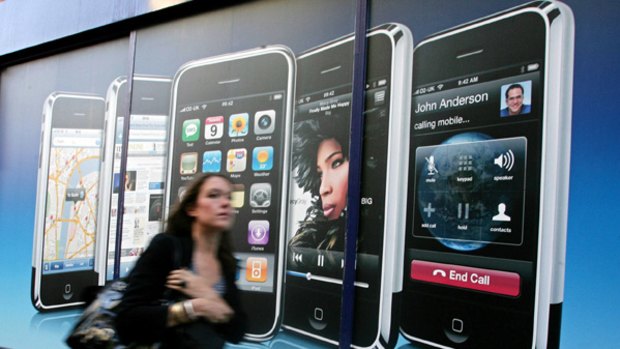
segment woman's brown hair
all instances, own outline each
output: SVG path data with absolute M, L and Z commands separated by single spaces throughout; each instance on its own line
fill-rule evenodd
M 207 173 L 196 178 L 186 189 L 182 194 L 180 200 L 176 203 L 168 217 L 165 232 L 171 234 L 181 237 L 187 237 L 191 238 L 191 229 L 194 218 L 187 213 L 196 204 L 202 185 L 209 179 L 215 177 L 223 178 L 228 182 L 232 184 L 230 179 L 220 174 L 212 173 Z M 218 257 L 222 264 L 223 269 L 230 272 L 235 272 L 237 267 L 237 262 L 233 254 L 233 250 L 229 232 L 224 232 L 221 236 L 218 253 Z

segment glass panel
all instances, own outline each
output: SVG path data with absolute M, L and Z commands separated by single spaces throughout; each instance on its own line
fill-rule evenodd
M 51 343 L 62 343 L 67 330 L 76 319 L 77 311 L 60 311 L 82 303 L 84 291 L 101 283 L 98 263 L 99 254 L 106 249 L 105 242 L 98 241 L 98 224 L 99 171 L 102 158 L 106 90 L 115 77 L 126 73 L 128 42 L 125 38 L 9 67 L 2 72 L 0 95 L 0 135 L 3 150 L 0 159 L 0 205 L 1 209 L 0 224 L 9 237 L 3 244 L 0 260 L 4 271 L 11 275 L 10 287 L 3 288 L 0 293 L 6 301 L 3 306 L 5 314 L 15 314 L 14 319 L 2 325 L 9 337 L 3 336 L 3 346 L 47 347 Z M 32 256 L 32 280 L 25 271 L 28 256 Z M 40 310 L 59 310 L 55 312 L 35 312 L 27 298 Z
M 238 286 L 245 311 L 249 317 L 248 337 L 261 342 L 278 333 L 279 328 L 291 328 L 297 335 L 276 338 L 276 345 L 324 346 L 325 342 L 335 343 L 339 337 L 342 253 L 348 172 L 344 172 L 344 182 L 339 184 L 340 196 L 336 209 L 329 208 L 332 202 L 321 198 L 317 186 L 307 186 L 302 177 L 309 176 L 314 184 L 321 179 L 317 164 L 318 143 L 310 150 L 298 149 L 295 145 L 302 137 L 319 138 L 315 130 L 305 136 L 303 129 L 310 124 L 321 124 L 320 134 L 332 127 L 341 143 L 341 162 L 347 163 L 347 154 L 353 53 L 354 1 L 269 1 L 237 6 L 138 31 L 135 76 L 158 76 L 172 78 L 170 128 L 164 205 L 167 213 L 190 182 L 203 173 L 219 173 L 234 181 L 233 198 L 236 221 L 230 235 L 239 264 Z M 294 236 L 298 241 L 312 239 L 318 241 L 310 245 L 287 244 Z M 323 340 L 308 344 L 305 340 L 312 337 Z M 145 208 L 154 201 L 143 198 Z M 309 165 L 312 173 L 300 174 Z M 314 238 L 309 236 L 309 229 L 316 230 Z M 331 246 L 326 237 L 328 233 L 333 239 Z M 283 260 L 288 247 L 288 260 Z M 134 96 L 134 107 L 139 103 Z

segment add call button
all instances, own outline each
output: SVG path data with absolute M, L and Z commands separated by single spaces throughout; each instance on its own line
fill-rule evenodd
M 414 280 L 428 282 L 445 285 L 510 296 L 517 297 L 520 293 L 520 276 L 516 273 L 455 265 L 413 260 L 411 264 L 410 278 Z

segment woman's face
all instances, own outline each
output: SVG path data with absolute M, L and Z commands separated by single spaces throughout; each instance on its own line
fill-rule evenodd
M 231 204 L 231 192 L 232 190 L 230 182 L 222 177 L 214 176 L 204 181 L 200 188 L 198 196 L 194 205 L 188 210 L 188 214 L 196 219 L 194 220 L 205 228 L 218 231 L 221 231 L 230 229 L 234 220 L 233 210 Z
M 321 198 L 324 215 L 328 220 L 333 220 L 339 218 L 341 213 L 345 209 L 347 200 L 348 180 L 349 162 L 342 150 L 342 146 L 333 137 L 322 141 L 319 145 L 317 155 L 317 169 L 321 182 L 319 192 Z

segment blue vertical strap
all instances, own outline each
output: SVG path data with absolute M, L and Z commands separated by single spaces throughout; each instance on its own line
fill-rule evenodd
M 356 0 L 356 7 L 353 74 L 352 89 L 352 101 L 350 131 L 348 195 L 347 200 L 347 216 L 345 240 L 343 282 L 341 298 L 340 329 L 339 348 L 351 348 L 352 338 L 354 319 L 354 312 L 355 290 L 354 284 L 356 275 L 355 271 L 361 192 L 362 152 L 364 119 L 363 115 L 365 99 L 367 43 L 366 37 L 367 27 L 367 0 Z
M 133 83 L 137 36 L 135 31 L 131 31 L 129 38 L 129 60 L 128 64 L 129 70 L 127 76 L 127 85 L 125 109 L 123 112 L 124 117 L 123 122 L 122 145 L 120 168 L 120 181 L 117 206 L 117 220 L 115 236 L 115 249 L 113 269 L 113 279 L 117 280 L 120 276 L 121 246 L 122 246 L 122 231 L 124 215 L 124 201 L 125 189 L 124 180 L 126 171 L 127 163 L 128 146 L 130 125 L 130 119 L 132 107 Z M 108 115 L 115 119 L 117 115 Z M 113 157 L 107 161 L 114 161 Z M 115 127 L 114 123 L 108 125 Z

